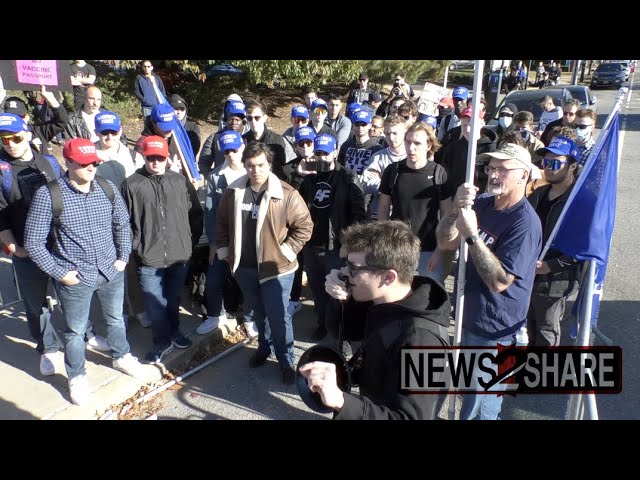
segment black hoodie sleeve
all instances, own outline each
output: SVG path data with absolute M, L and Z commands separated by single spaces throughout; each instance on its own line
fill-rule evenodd
M 327 308 L 325 319 L 326 327 L 329 332 L 334 338 L 338 338 L 340 325 L 344 321 L 343 340 L 356 341 L 362 340 L 364 336 L 364 327 L 366 314 L 371 302 L 360 303 L 350 299 L 344 302 L 331 298 Z

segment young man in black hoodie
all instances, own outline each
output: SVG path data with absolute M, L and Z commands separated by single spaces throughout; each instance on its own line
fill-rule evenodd
M 311 391 L 319 393 L 325 405 L 335 410 L 334 419 L 433 419 L 436 413 L 437 395 L 410 394 L 400 389 L 401 359 L 400 351 L 403 347 L 418 346 L 447 346 L 450 304 L 446 291 L 440 284 L 430 278 L 414 276 L 420 254 L 420 241 L 406 224 L 400 221 L 378 221 L 370 223 L 352 225 L 343 232 L 341 239 L 347 258 L 347 265 L 342 271 L 334 269 L 326 278 L 325 290 L 332 298 L 328 307 L 327 318 L 330 328 L 337 329 L 339 323 L 344 321 L 343 332 L 346 340 L 363 340 L 361 348 L 362 364 L 358 371 L 360 395 L 345 393 L 337 387 L 335 365 L 323 362 L 311 362 L 300 367 L 300 371 L 306 378 Z M 348 285 L 339 278 L 340 273 L 347 274 Z

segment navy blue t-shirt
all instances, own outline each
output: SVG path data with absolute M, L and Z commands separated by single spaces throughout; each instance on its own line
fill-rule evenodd
M 499 260 L 506 271 L 516 278 L 504 292 L 495 293 L 490 290 L 478 274 L 471 256 L 467 262 L 463 327 L 478 335 L 494 340 L 510 339 L 526 320 L 535 274 L 535 266 L 542 247 L 542 232 L 539 217 L 526 198 L 506 210 L 497 210 L 493 209 L 495 197 L 484 194 L 477 198 L 473 206 L 477 216 L 479 235 L 487 246 Z

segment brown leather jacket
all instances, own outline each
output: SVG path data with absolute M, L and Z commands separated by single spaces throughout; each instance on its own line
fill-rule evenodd
M 297 254 L 311 237 L 313 226 L 310 214 L 305 202 L 295 189 L 270 172 L 267 187 L 259 206 L 256 230 L 259 234 L 257 238 L 257 254 L 260 284 L 277 276 L 294 272 L 298 268 Z M 222 260 L 228 260 L 233 274 L 239 265 L 242 245 L 242 220 L 241 207 L 248 179 L 246 174 L 234 181 L 225 191 L 217 211 L 216 227 L 216 241 L 218 257 Z

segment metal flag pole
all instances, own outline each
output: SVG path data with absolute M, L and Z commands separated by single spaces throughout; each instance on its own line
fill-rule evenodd
M 481 95 L 481 87 L 484 65 L 484 60 L 475 60 L 472 105 L 471 130 L 467 158 L 467 165 L 465 183 L 474 183 L 475 163 L 477 147 L 477 142 L 480 132 L 480 125 L 479 110 Z M 458 272 L 456 288 L 457 293 L 455 313 L 454 342 L 454 346 L 459 346 L 461 341 L 462 321 L 462 317 L 464 305 L 464 287 L 465 283 L 467 255 L 468 251 L 466 242 L 462 241 L 459 248 Z M 453 395 L 449 402 L 449 419 L 455 419 L 455 395 Z M 454 366 L 457 371 L 459 355 L 459 349 L 453 349 L 453 356 Z M 472 208 L 468 206 L 464 208 Z

